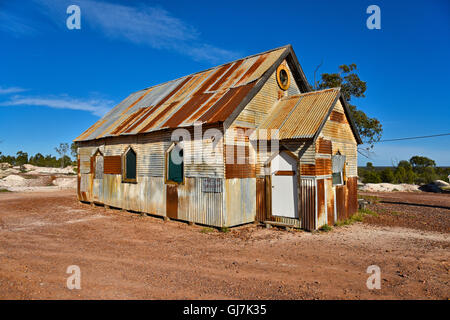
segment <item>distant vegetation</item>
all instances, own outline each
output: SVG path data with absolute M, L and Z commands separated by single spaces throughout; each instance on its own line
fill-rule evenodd
M 358 168 L 358 174 L 363 183 L 379 183 L 383 182 L 400 184 L 398 183 L 419 184 L 426 184 L 438 179 L 448 182 L 448 176 L 450 173 L 450 167 L 436 167 L 435 161 L 426 157 L 418 156 L 414 156 L 408 161 L 404 160 L 400 161 L 396 167 L 374 167 L 372 163 L 368 162 L 366 166 Z
M 0 151 L 0 163 L 5 162 L 10 164 L 14 166 L 20 166 L 26 164 L 30 164 L 41 167 L 62 167 L 70 165 L 76 165 L 76 161 L 72 160 L 76 158 L 76 148 L 73 142 L 70 148 L 71 154 L 73 159 L 66 154 L 69 150 L 69 145 L 66 143 L 62 143 L 57 147 L 55 149 L 59 155 L 59 158 L 51 155 L 43 155 L 39 153 L 29 156 L 28 153 L 22 151 L 18 151 L 15 156 L 13 155 L 4 155 Z

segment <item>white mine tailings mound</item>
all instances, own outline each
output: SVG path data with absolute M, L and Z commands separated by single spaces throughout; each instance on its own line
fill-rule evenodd
M 38 167 L 27 164 L 22 167 L 13 167 L 9 165 L 1 164 L 0 171 L 0 189 L 6 189 L 10 191 L 48 191 L 65 189 L 70 188 L 76 188 L 77 184 L 77 177 L 71 165 L 65 168 L 54 168 Z
M 381 183 L 367 183 L 359 189 L 359 190 L 367 192 L 391 192 L 395 191 L 408 192 L 415 192 L 420 191 L 418 185 L 408 184 L 401 184 Z
M 56 178 L 53 182 L 54 185 L 57 186 L 64 188 L 76 188 L 77 186 L 77 182 L 75 177 L 70 178 L 66 178 L 62 177 L 63 178 Z
M 27 183 L 26 179 L 18 175 L 13 175 L 10 175 L 0 180 L 0 187 L 7 187 L 5 188 L 12 187 L 16 187 L 25 186 L 28 184 Z

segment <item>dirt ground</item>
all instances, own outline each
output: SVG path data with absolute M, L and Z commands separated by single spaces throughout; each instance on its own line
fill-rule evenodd
M 242 226 L 225 233 L 200 226 L 190 226 L 184 223 L 115 210 L 78 203 L 73 189 L 55 192 L 0 193 L 0 299 L 446 299 L 450 298 L 449 281 L 449 233 L 448 222 L 450 210 L 428 211 L 428 219 L 436 226 L 442 223 L 444 227 L 420 228 L 420 224 L 382 222 L 384 214 L 361 223 L 335 228 L 331 231 L 314 233 L 263 228 L 255 225 Z M 366 288 L 367 269 L 371 264 L 381 267 L 381 290 Z M 69 265 L 78 265 L 81 271 L 81 290 L 69 290 L 66 286 Z M 393 216 L 399 221 L 408 220 L 407 213 Z M 394 211 L 402 212 L 401 204 Z M 429 207 L 419 207 L 424 213 Z

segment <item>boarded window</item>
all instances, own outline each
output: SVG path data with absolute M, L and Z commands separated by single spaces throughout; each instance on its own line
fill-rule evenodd
M 177 146 L 176 146 L 168 153 L 167 162 L 168 160 L 167 169 L 167 181 L 175 182 L 177 183 L 181 183 L 183 182 L 184 170 L 184 158 L 183 149 Z
M 107 174 L 121 174 L 121 157 L 119 156 L 104 156 L 104 173 Z
M 124 176 L 124 180 L 127 181 L 131 182 L 136 181 L 136 166 L 137 168 L 136 161 L 137 158 L 134 150 L 130 148 L 126 153 L 125 156 L 125 160 L 124 158 L 125 163 L 124 167 L 125 169 Z
M 94 178 L 97 179 L 103 179 L 104 167 L 104 159 L 102 155 L 101 154 L 97 154 L 97 155 L 95 158 L 95 174 Z
M 343 155 L 336 155 L 332 156 L 332 173 L 333 185 L 340 185 L 344 184 L 344 173 L 345 161 L 346 157 Z

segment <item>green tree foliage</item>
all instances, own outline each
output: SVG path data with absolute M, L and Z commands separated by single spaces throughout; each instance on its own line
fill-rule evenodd
M 54 156 L 50 155 L 45 156 L 40 153 L 30 156 L 25 152 L 21 151 L 17 151 L 16 156 L 5 155 L 0 152 L 0 162 L 5 162 L 15 166 L 27 164 L 31 164 L 36 166 L 45 167 L 60 167 L 62 164 L 67 165 L 71 164 L 76 166 L 76 161 L 72 161 L 72 159 L 68 156 L 66 154 L 58 158 Z M 68 149 L 68 145 L 66 142 L 67 147 Z M 66 148 L 66 153 L 68 150 Z
M 16 154 L 15 165 L 23 165 L 28 163 L 28 155 L 27 153 L 22 151 L 18 151 Z
M 426 184 L 438 179 L 447 181 L 450 173 L 450 168 L 440 167 L 436 167 L 435 161 L 429 158 L 420 156 L 414 156 L 409 161 L 405 160 L 400 161 L 394 169 L 388 168 L 381 169 L 379 168 L 375 168 L 371 162 L 367 163 L 365 168 L 359 168 L 358 173 L 364 183 L 377 183 L 384 182 L 401 184 L 399 183 L 418 184 Z
M 339 66 L 339 72 L 335 73 L 323 73 L 321 76 L 321 80 L 318 84 L 318 89 L 323 89 L 337 87 L 341 87 L 341 93 L 348 104 L 357 128 L 364 143 L 368 143 L 373 148 L 373 144 L 381 139 L 382 131 L 382 126 L 378 119 L 368 117 L 364 112 L 360 110 L 354 105 L 350 103 L 352 98 L 352 97 L 357 98 L 365 97 L 366 86 L 366 82 L 360 79 L 356 72 L 357 68 L 355 63 L 348 65 L 343 65 Z
M 390 168 L 385 168 L 387 169 L 383 169 L 380 173 L 380 178 L 382 182 L 393 183 L 394 183 L 395 179 L 394 171 Z
M 427 168 L 434 168 L 436 165 L 435 161 L 429 158 L 421 156 L 414 156 L 410 158 L 409 162 L 414 169 L 415 170 L 419 172 L 425 172 L 423 171 Z
M 72 142 L 71 147 L 70 145 L 71 153 L 71 154 L 75 161 L 77 158 L 77 151 L 78 147 L 75 142 Z
M 381 183 L 382 181 L 379 173 L 375 171 L 369 170 L 371 171 L 367 171 L 364 175 L 364 179 L 363 179 L 365 183 Z

